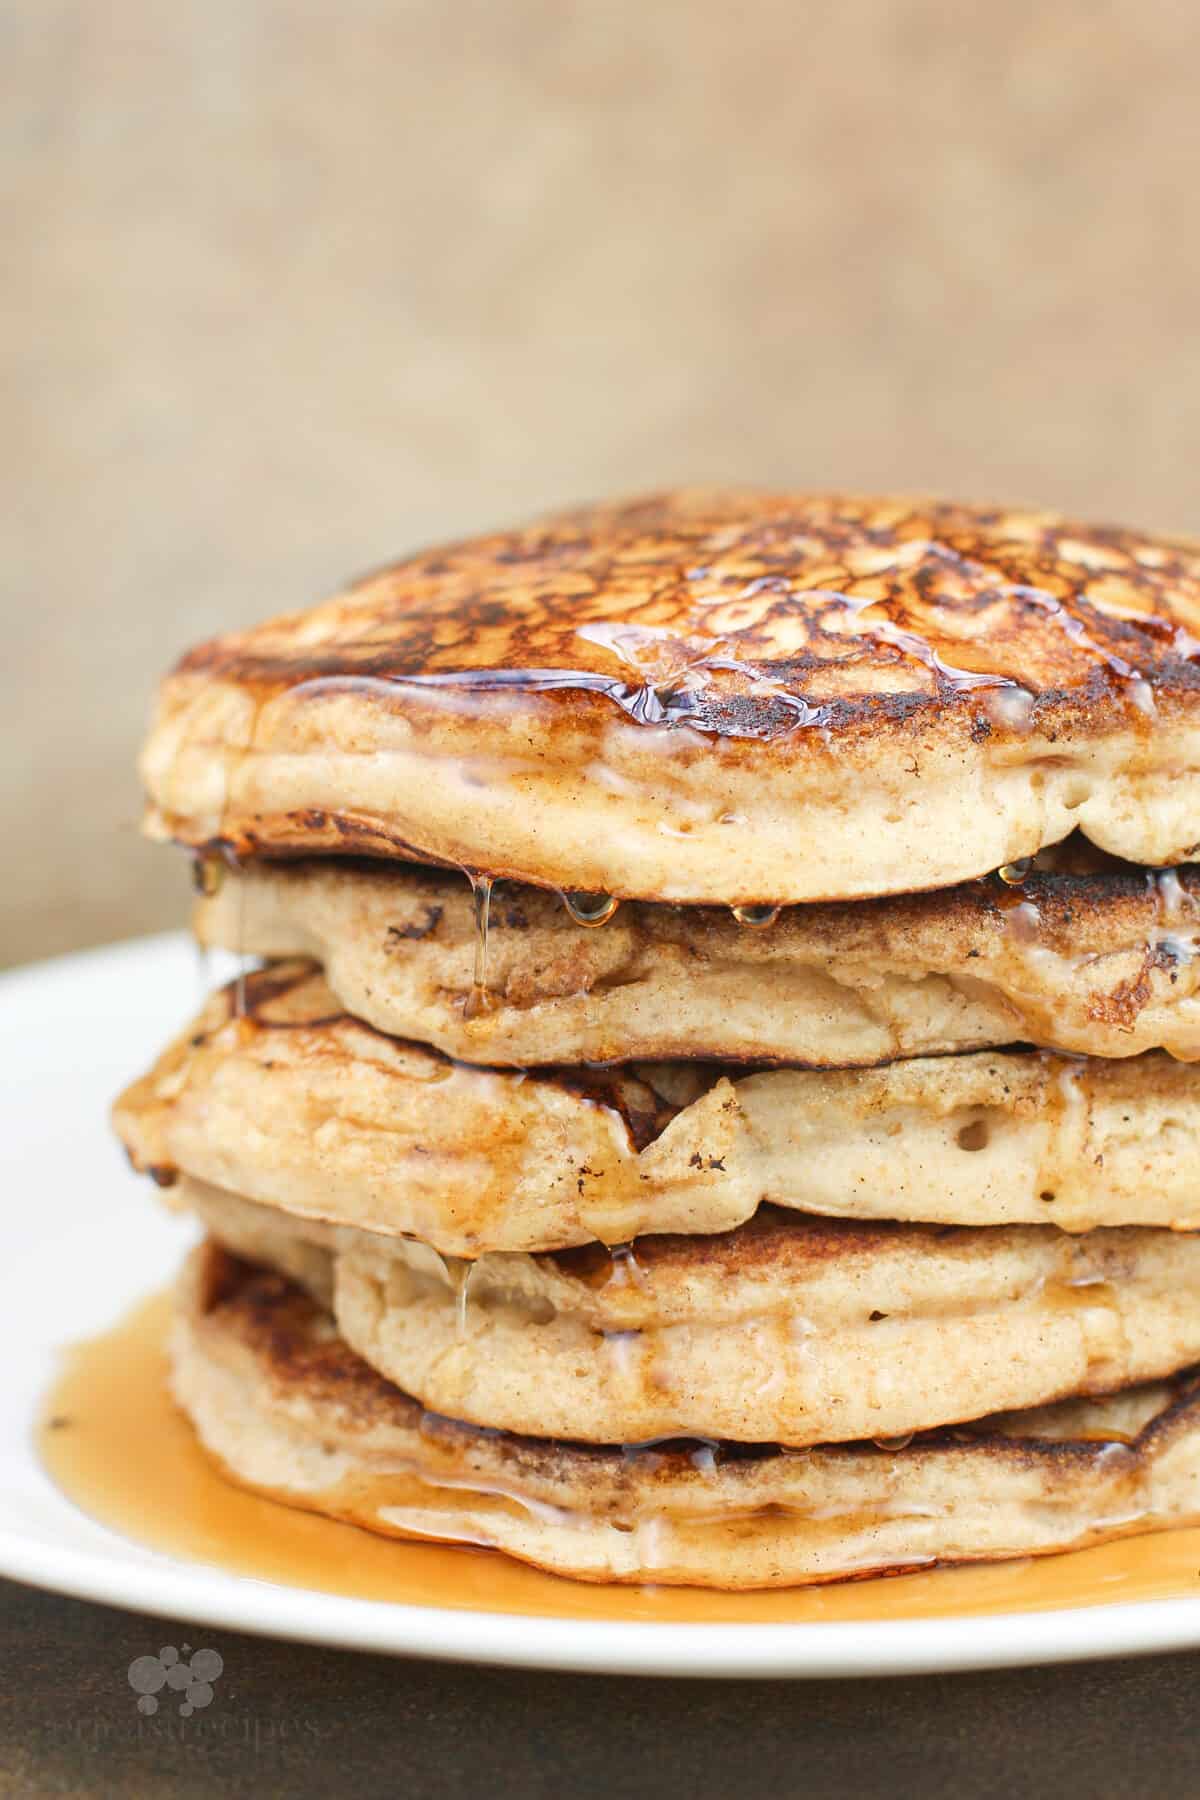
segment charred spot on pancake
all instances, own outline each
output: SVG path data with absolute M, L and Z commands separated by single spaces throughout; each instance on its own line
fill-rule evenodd
M 390 926 L 386 931 L 385 943 L 390 948 L 404 941 L 419 941 L 435 933 L 444 913 L 444 906 L 433 903 L 429 903 L 424 906 L 421 918 L 401 925 Z

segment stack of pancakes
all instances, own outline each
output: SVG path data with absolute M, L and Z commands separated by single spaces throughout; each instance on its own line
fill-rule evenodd
M 588 1578 L 758 1587 L 1053 1550 L 1200 1514 L 1200 1103 L 1190 1064 L 1200 1050 L 1200 802 L 1200 551 L 1169 541 L 954 505 L 701 492 L 593 509 L 421 555 L 372 576 L 329 604 L 197 648 L 168 676 L 144 758 L 151 832 L 197 854 L 199 940 L 255 959 L 117 1103 L 116 1125 L 131 1155 L 208 1229 L 182 1280 L 172 1352 L 174 1392 L 208 1448 L 237 1482 L 382 1532 L 495 1546 L 547 1568 Z

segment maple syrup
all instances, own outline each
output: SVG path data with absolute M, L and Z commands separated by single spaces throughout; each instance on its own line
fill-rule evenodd
M 337 637 L 257 650 L 253 640 L 211 641 L 182 658 L 177 674 L 221 675 L 245 695 L 250 714 L 225 765 L 232 775 L 256 745 L 259 707 L 281 689 L 296 700 L 370 691 L 389 709 L 406 689 L 442 710 L 483 711 L 521 695 L 600 696 L 641 727 L 687 727 L 719 739 L 764 739 L 839 722 L 839 703 L 798 693 L 794 634 L 778 628 L 800 622 L 821 663 L 842 663 L 866 646 L 923 670 L 939 699 L 976 703 L 994 726 L 1024 735 L 1031 727 L 1036 698 L 998 660 L 984 633 L 963 637 L 962 622 L 980 606 L 999 602 L 1018 618 L 1036 613 L 1067 645 L 1072 667 L 1087 662 L 1144 727 L 1156 716 L 1153 676 L 1163 664 L 1195 662 L 1200 645 L 1172 615 L 1118 605 L 1117 620 L 1103 606 L 1103 583 L 1112 575 L 1148 603 L 1170 590 L 1168 551 L 1092 531 L 1079 541 L 1052 527 L 1031 536 L 1018 519 L 1008 523 L 960 509 L 935 506 L 903 516 L 884 504 L 844 505 L 729 495 L 701 513 L 644 504 L 436 550 L 379 572 L 379 597 L 361 620 L 351 606 Z M 645 583 L 653 594 L 653 623 L 626 613 Z M 622 666 L 618 672 L 595 666 L 595 647 Z M 1189 588 L 1191 566 L 1171 570 Z M 720 677 L 737 676 L 732 694 Z
M 192 859 L 192 876 L 194 889 L 199 895 L 209 898 L 214 897 L 222 887 L 226 871 L 226 862 L 219 854 L 197 854 Z
M 220 1476 L 167 1392 L 164 1340 L 172 1303 L 166 1294 L 142 1302 L 107 1333 L 71 1349 L 44 1405 L 36 1436 L 42 1461 L 61 1491 L 91 1517 L 130 1539 L 171 1555 L 280 1585 L 381 1601 L 532 1616 L 674 1623 L 819 1623 L 980 1615 L 1200 1595 L 1200 1526 L 1141 1535 L 1067 1554 L 812 1587 L 742 1593 L 585 1583 L 543 1573 L 489 1550 L 392 1540 L 251 1494 Z
M 775 923 L 779 915 L 780 906 L 768 905 L 736 905 L 731 910 L 734 918 L 740 925 L 754 929 L 766 929 Z
M 209 1000 L 214 984 L 213 974 L 214 960 L 212 950 L 197 939 L 194 943 L 194 952 L 197 1006 L 202 1009 Z
M 581 926 L 596 928 L 603 926 L 614 916 L 620 904 L 618 899 L 605 892 L 563 892 L 561 898 L 566 909 L 574 921 Z
M 469 1338 L 469 1291 L 472 1277 L 478 1265 L 475 1261 L 466 1260 L 458 1263 L 450 1280 L 455 1296 L 456 1324 L 456 1342 L 463 1343 Z M 448 1268 L 447 1259 L 442 1257 L 443 1267 Z
M 494 881 L 490 875 L 471 872 L 469 876 L 473 899 L 475 942 L 472 986 L 465 1008 L 465 1015 L 468 1019 L 477 1017 L 488 1009 L 487 960 L 491 899 Z
M 235 953 L 238 959 L 238 970 L 234 987 L 234 1013 L 238 1019 L 244 1018 L 247 1013 L 247 978 L 252 966 L 245 949 L 247 939 L 246 928 L 247 882 L 240 880 L 237 885 L 235 908 Z
M 1033 857 L 1027 857 L 1002 865 L 997 872 L 999 879 L 1008 886 L 1019 886 L 1028 878 L 1033 866 Z
M 1023 945 L 1033 945 L 1039 943 L 1042 927 L 1042 916 L 1040 910 L 1032 900 L 1021 900 L 1005 910 L 1005 925 L 1014 942 Z

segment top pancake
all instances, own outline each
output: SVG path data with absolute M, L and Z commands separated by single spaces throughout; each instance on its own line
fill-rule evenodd
M 1127 860 L 1160 865 L 1186 859 L 1200 840 L 1200 549 L 1174 541 L 1073 525 L 1049 515 L 913 501 L 689 491 L 590 509 L 419 555 L 377 573 L 329 603 L 196 648 L 167 679 L 143 760 L 151 834 L 263 854 L 351 851 L 453 864 L 550 887 L 683 902 L 772 903 L 844 898 L 945 886 L 1037 852 L 1075 829 Z

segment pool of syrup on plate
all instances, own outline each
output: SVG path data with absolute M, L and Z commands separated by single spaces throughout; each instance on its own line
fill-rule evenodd
M 535 1616 L 657 1622 L 802 1623 L 930 1618 L 1028 1611 L 1200 1595 L 1200 1527 L 1138 1536 L 1068 1554 L 814 1587 L 744 1593 L 594 1584 L 548 1575 L 492 1551 L 392 1540 L 254 1495 L 228 1482 L 211 1463 L 167 1392 L 164 1344 L 171 1302 L 165 1293 L 143 1301 L 109 1331 L 68 1351 L 38 1423 L 38 1451 L 53 1481 L 81 1510 L 125 1537 L 184 1559 L 274 1583 L 358 1598 Z

